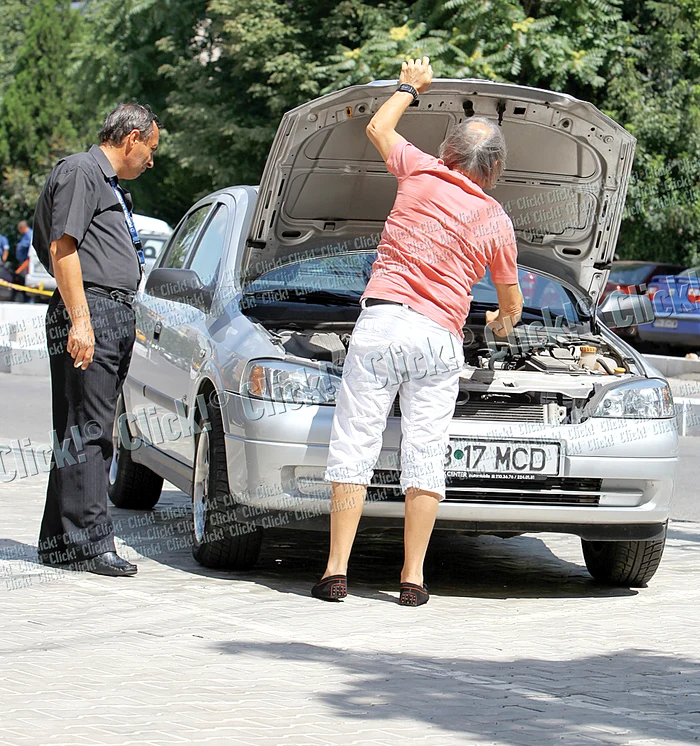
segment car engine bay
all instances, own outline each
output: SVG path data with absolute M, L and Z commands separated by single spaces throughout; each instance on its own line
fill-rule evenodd
M 469 325 L 464 328 L 464 364 L 454 416 L 503 421 L 525 421 L 549 424 L 576 424 L 584 419 L 584 408 L 591 397 L 603 386 L 617 383 L 621 378 L 640 375 L 633 360 L 623 356 L 600 335 L 583 328 L 551 327 L 537 322 L 517 325 L 509 340 L 496 338 L 480 324 Z M 336 326 L 331 332 L 322 321 L 314 328 L 294 329 L 295 324 L 265 325 L 273 339 L 289 357 L 327 363 L 340 375 L 351 337 L 352 325 Z M 392 415 L 401 416 L 397 401 Z

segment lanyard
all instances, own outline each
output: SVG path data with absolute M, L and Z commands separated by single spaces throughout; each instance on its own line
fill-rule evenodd
M 145 256 L 142 248 L 142 244 L 134 223 L 132 215 L 125 201 L 121 190 L 118 185 L 116 176 L 109 179 L 109 182 L 121 206 L 124 213 L 125 219 L 139 262 L 141 274 L 143 274 L 145 262 Z

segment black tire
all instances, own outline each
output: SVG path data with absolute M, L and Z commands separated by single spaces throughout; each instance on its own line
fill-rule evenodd
M 212 569 L 249 570 L 255 566 L 260 552 L 263 530 L 253 524 L 237 522 L 234 518 L 234 505 L 229 490 L 223 426 L 221 412 L 213 403 L 208 403 L 206 416 L 199 419 L 201 431 L 196 437 L 195 462 L 193 477 L 193 556 L 199 564 Z M 205 467 L 202 460 L 206 454 L 208 461 Z M 208 474 L 205 482 L 202 476 Z
M 665 533 L 663 539 L 652 541 L 589 541 L 582 539 L 583 554 L 588 571 L 599 582 L 617 586 L 630 587 L 644 587 L 656 572 L 660 564 L 665 544 Z
M 110 468 L 108 494 L 110 500 L 116 507 L 135 510 L 151 510 L 157 503 L 161 495 L 163 483 L 163 478 L 141 464 L 134 462 L 131 457 L 131 451 L 125 447 L 122 441 L 119 425 L 121 416 L 126 411 L 122 393 L 118 401 L 113 432 L 114 452 L 113 460 Z M 123 423 L 123 427 L 128 428 L 128 424 Z

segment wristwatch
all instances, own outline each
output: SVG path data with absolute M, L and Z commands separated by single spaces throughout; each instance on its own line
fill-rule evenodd
M 413 97 L 414 101 L 416 101 L 419 95 L 416 89 L 412 85 L 404 83 L 397 88 L 397 92 L 405 92 L 410 93 Z

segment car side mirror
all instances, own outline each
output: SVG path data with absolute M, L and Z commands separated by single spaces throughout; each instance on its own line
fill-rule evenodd
M 197 273 L 190 269 L 168 268 L 154 268 L 148 276 L 145 287 L 145 291 L 152 296 L 197 307 L 205 311 L 210 309 L 213 297 L 213 292 L 211 288 L 204 286 Z
M 642 295 L 614 292 L 607 296 L 604 302 L 597 309 L 597 318 L 611 329 L 626 328 L 654 321 L 655 315 L 651 300 L 648 296 Z

